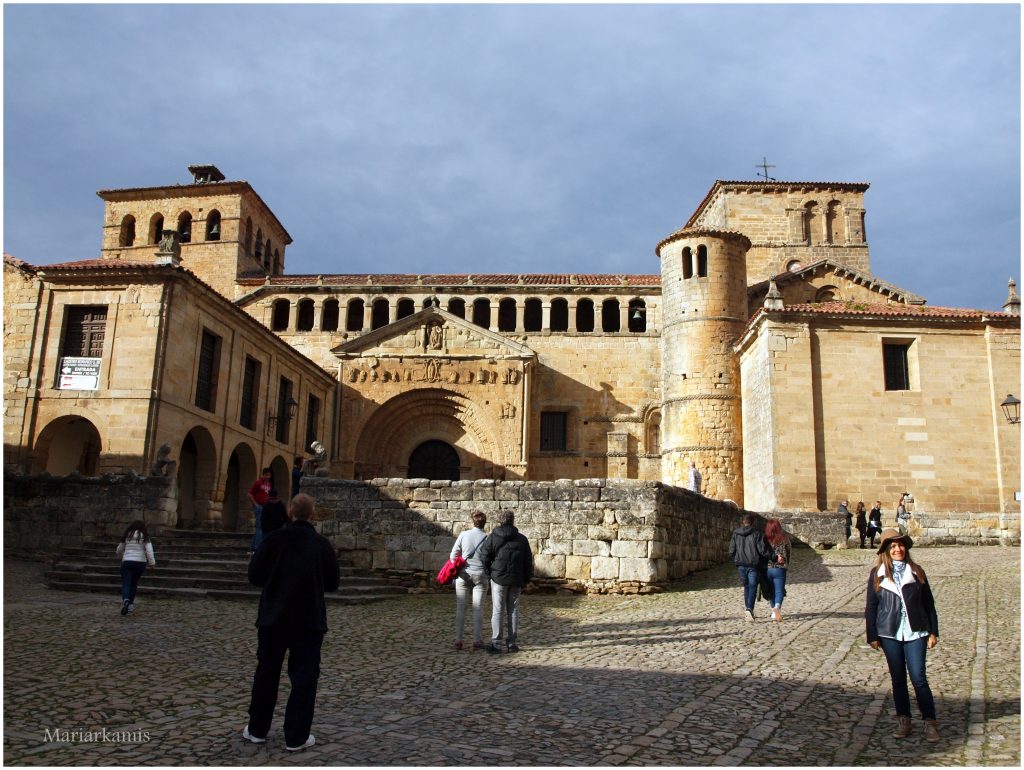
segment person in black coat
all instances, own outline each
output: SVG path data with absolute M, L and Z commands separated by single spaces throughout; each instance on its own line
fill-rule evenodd
M 292 688 L 285 711 L 284 728 L 286 750 L 295 751 L 314 745 L 316 740 L 310 732 L 315 702 L 323 637 L 327 630 L 324 592 L 337 590 L 340 579 L 340 570 L 334 548 L 311 524 L 314 502 L 308 495 L 298 494 L 292 501 L 290 510 L 292 524 L 268 534 L 249 563 L 248 581 L 262 588 L 256 624 L 258 631 L 257 667 L 254 675 L 248 722 L 242 737 L 254 743 L 264 743 L 272 721 L 284 656 L 288 653 L 288 674 Z
M 768 560 L 773 554 L 767 543 L 761 530 L 755 526 L 755 518 L 750 514 L 745 514 L 741 521 L 741 526 L 732 533 L 729 549 L 729 554 L 737 567 L 740 581 L 744 588 L 745 619 L 749 622 L 755 621 L 753 611 L 761 575 L 766 572 Z
M 533 574 L 533 558 L 528 539 L 514 527 L 514 512 L 502 511 L 498 518 L 499 524 L 480 547 L 478 556 L 490 581 L 492 605 L 492 637 L 490 645 L 486 648 L 489 653 L 500 653 L 503 630 L 503 619 L 507 622 L 506 648 L 508 652 L 518 652 L 518 611 L 522 589 L 531 581 Z
M 284 504 L 280 499 L 276 489 L 271 489 L 269 493 L 267 502 L 264 505 L 261 512 L 261 530 L 264 536 L 271 532 L 281 528 L 287 524 L 289 520 L 286 508 Z

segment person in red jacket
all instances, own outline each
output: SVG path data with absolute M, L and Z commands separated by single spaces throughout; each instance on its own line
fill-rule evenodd
M 254 482 L 249 491 L 248 495 L 251 502 L 254 521 L 254 533 L 251 541 L 250 552 L 255 552 L 261 543 L 262 537 L 262 529 L 261 520 L 262 508 L 269 498 L 269 494 L 272 488 L 272 472 L 269 467 L 263 469 L 260 477 Z

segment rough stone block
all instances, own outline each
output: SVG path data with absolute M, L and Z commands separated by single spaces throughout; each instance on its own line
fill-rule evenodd
M 595 580 L 617 580 L 619 577 L 619 559 L 608 556 L 596 556 L 591 559 L 591 578 Z
M 619 581 L 655 582 L 658 578 L 658 572 L 656 564 L 653 559 L 643 558 L 621 558 L 619 561 Z
M 574 540 L 572 544 L 572 551 L 573 555 L 584 556 L 609 556 L 611 552 L 610 544 L 606 541 L 592 540 Z
M 550 554 L 542 554 L 535 555 L 534 560 L 535 573 L 539 576 L 544 577 L 553 577 L 558 578 L 565 577 L 566 561 L 566 555 Z
M 590 557 L 584 557 L 567 555 L 565 561 L 565 577 L 569 579 L 580 580 L 587 580 L 591 579 L 591 561 Z
M 649 551 L 647 541 L 615 541 L 611 543 L 611 556 L 622 557 L 647 558 Z

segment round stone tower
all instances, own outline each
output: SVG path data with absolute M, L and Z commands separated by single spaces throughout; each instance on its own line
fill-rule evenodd
M 661 261 L 663 316 L 662 345 L 662 478 L 665 483 L 687 487 L 691 460 L 703 477 L 703 494 L 743 505 L 742 414 L 739 361 L 732 349 L 747 321 L 746 253 L 752 244 L 745 235 L 729 231 L 694 228 L 681 230 L 664 239 L 655 249 Z

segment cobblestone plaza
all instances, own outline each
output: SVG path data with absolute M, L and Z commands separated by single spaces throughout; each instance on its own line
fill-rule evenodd
M 640 597 L 524 596 L 519 654 L 496 656 L 452 650 L 453 596 L 415 595 L 363 606 L 330 606 L 314 729 L 317 746 L 293 755 L 284 751 L 281 723 L 287 679 L 267 744 L 258 747 L 241 739 L 255 659 L 255 606 L 245 602 L 142 598 L 134 615 L 121 617 L 116 596 L 74 594 L 44 589 L 41 563 L 7 558 L 4 567 L 4 762 L 21 765 L 345 765 L 403 766 L 672 765 L 1020 765 L 1020 553 L 1018 548 L 921 548 L 914 554 L 929 573 L 939 608 L 941 643 L 929 656 L 928 674 L 937 702 L 941 743 L 925 743 L 915 704 L 914 735 L 900 742 L 890 737 L 894 723 L 885 659 L 864 644 L 864 588 L 873 551 L 795 551 L 781 627 L 771 623 L 761 602 L 756 624 L 743 622 L 740 591 L 733 567 L 724 564 L 681 581 L 666 593 Z

